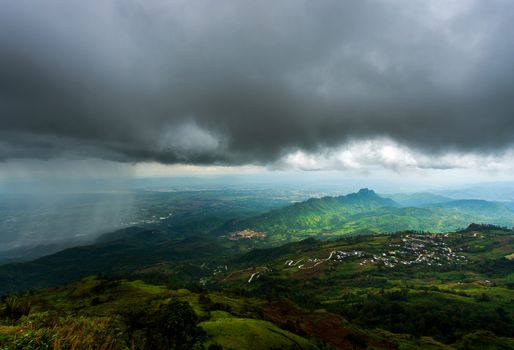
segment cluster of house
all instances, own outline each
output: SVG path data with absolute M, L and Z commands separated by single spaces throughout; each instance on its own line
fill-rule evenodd
M 331 251 L 327 258 L 303 258 L 296 260 L 287 260 L 284 264 L 289 267 L 296 267 L 299 269 L 312 269 L 326 262 L 341 262 L 349 258 L 365 258 L 358 263 L 362 266 L 372 264 L 381 265 L 392 268 L 396 266 L 403 265 L 424 264 L 428 266 L 442 266 L 445 264 L 462 264 L 467 262 L 467 258 L 452 249 L 447 243 L 448 235 L 443 234 L 437 235 L 423 235 L 407 234 L 396 241 L 385 246 L 385 251 L 375 254 L 368 252 L 358 250 L 346 251 Z
M 462 264 L 467 262 L 467 258 L 463 255 L 459 254 L 450 247 L 443 239 L 448 237 L 444 235 L 406 235 L 397 243 L 388 244 L 388 251 L 380 254 L 375 254 L 359 263 L 360 265 L 373 264 L 380 264 L 390 268 L 401 265 L 424 264 L 430 266 L 442 266 L 449 263 Z
M 241 231 L 239 231 L 231 234 L 226 238 L 233 241 L 235 241 L 241 239 L 242 239 L 262 238 L 266 237 L 266 233 L 254 231 L 250 229 L 246 229 Z
M 449 239 L 448 234 L 436 234 L 430 235 L 406 234 L 383 246 L 385 250 L 379 253 L 374 253 L 358 250 L 343 251 L 339 250 L 331 250 L 325 258 L 315 257 L 303 257 L 295 260 L 289 259 L 284 262 L 285 267 L 293 267 L 302 270 L 312 269 L 324 263 L 335 262 L 344 262 L 350 260 L 357 261 L 361 266 L 374 264 L 393 268 L 397 266 L 420 264 L 428 266 L 442 266 L 446 264 L 464 264 L 468 262 L 467 257 L 457 252 L 462 249 L 452 249 L 448 243 Z M 257 268 L 251 268 L 243 271 L 249 274 L 248 283 L 260 277 L 261 273 L 268 271 L 268 267 L 259 267 Z M 236 233 L 236 239 L 245 238 L 260 237 L 260 233 L 249 230 L 245 230 Z M 228 272 L 228 267 L 225 265 L 220 265 L 213 269 L 212 276 L 222 275 Z M 208 281 L 208 278 L 203 278 L 200 282 L 205 285 Z

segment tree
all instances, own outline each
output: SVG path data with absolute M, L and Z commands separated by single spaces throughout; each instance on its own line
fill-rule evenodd
M 140 309 L 131 311 L 125 314 L 126 325 L 131 336 L 130 342 L 138 349 L 153 349 L 186 350 L 200 348 L 202 342 L 205 338 L 205 332 L 198 325 L 198 318 L 188 303 L 176 300 L 171 300 L 170 302 L 161 304 L 157 309 L 151 310 Z

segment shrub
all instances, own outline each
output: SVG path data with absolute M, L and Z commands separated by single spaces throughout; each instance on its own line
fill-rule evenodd
M 40 330 L 27 332 L 22 335 L 15 340 L 12 346 L 12 350 L 41 350 L 54 349 L 53 343 L 54 341 L 54 335 L 49 332 L 45 328 Z
M 31 303 L 27 300 L 23 300 L 15 296 L 5 298 L 3 312 L 4 316 L 14 321 L 18 320 L 20 318 L 29 314 L 31 309 Z
M 480 295 L 475 298 L 478 302 L 489 302 L 491 299 L 489 295 L 485 293 L 481 293 Z
M 167 349 L 186 350 L 200 348 L 202 343 L 205 338 L 205 332 L 201 328 L 197 326 L 199 320 L 193 310 L 188 303 L 176 300 L 173 300 L 168 303 L 161 304 L 156 310 L 140 309 L 131 310 L 124 315 L 128 333 L 130 336 L 130 345 L 138 349 Z

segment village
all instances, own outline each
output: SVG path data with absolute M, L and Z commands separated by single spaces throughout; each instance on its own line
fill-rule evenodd
M 289 267 L 296 267 L 299 269 L 312 269 L 324 263 L 329 262 L 339 263 L 344 262 L 351 258 L 365 258 L 359 262 L 359 266 L 374 265 L 379 265 L 391 268 L 403 265 L 411 265 L 442 266 L 446 264 L 462 264 L 467 263 L 467 258 L 453 250 L 446 242 L 448 235 L 444 234 L 423 235 L 421 234 L 406 234 L 393 243 L 386 244 L 383 252 L 377 253 L 372 253 L 359 250 L 341 251 L 331 251 L 327 258 L 301 258 L 297 260 L 288 260 L 283 264 Z
M 266 238 L 266 234 L 261 232 L 254 231 L 250 229 L 246 229 L 241 231 L 240 231 L 230 234 L 227 238 L 227 239 L 232 241 L 236 241 L 240 239 Z
M 378 251 L 350 250 L 336 250 L 326 251 L 326 257 L 317 257 L 307 256 L 284 260 L 281 268 L 290 269 L 307 270 L 321 268 L 323 264 L 341 264 L 351 262 L 356 263 L 360 266 L 381 266 L 392 268 L 411 265 L 433 267 L 439 267 L 450 264 L 459 265 L 468 263 L 467 257 L 459 253 L 461 249 L 452 249 L 449 244 L 451 238 L 446 234 L 405 234 L 391 239 L 389 243 L 384 244 Z M 227 265 L 218 265 L 211 270 L 211 277 L 225 276 L 220 281 L 225 281 L 238 274 L 248 275 L 247 284 L 259 278 L 262 273 L 270 271 L 270 267 L 254 267 L 241 270 L 231 271 Z M 238 232 L 237 238 L 251 238 L 256 232 L 247 230 Z M 201 278 L 201 285 L 207 285 L 209 277 Z
M 450 247 L 444 240 L 449 236 L 444 234 L 421 235 L 408 234 L 401 238 L 400 242 L 389 244 L 387 252 L 380 254 L 373 254 L 373 256 L 360 262 L 360 265 L 373 264 L 380 264 L 390 268 L 402 265 L 423 264 L 429 266 L 442 266 L 445 264 L 462 264 L 467 262 L 467 258 L 463 255 L 459 254 Z

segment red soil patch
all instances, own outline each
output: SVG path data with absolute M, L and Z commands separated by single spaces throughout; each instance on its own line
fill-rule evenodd
M 280 327 L 298 334 L 317 338 L 340 349 L 366 349 L 369 345 L 387 349 L 398 349 L 397 345 L 392 343 L 382 342 L 379 343 L 369 338 L 365 333 L 349 328 L 347 321 L 338 315 L 322 311 L 310 313 L 301 310 L 287 300 L 283 300 L 269 303 L 263 310 L 263 318 L 274 323 Z

